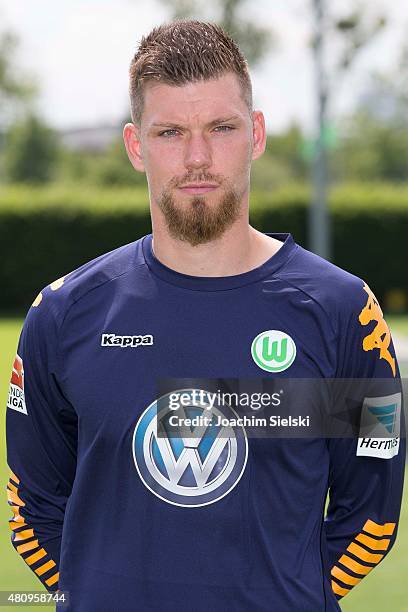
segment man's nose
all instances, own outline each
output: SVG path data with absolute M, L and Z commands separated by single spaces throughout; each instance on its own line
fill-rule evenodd
M 211 166 L 212 161 L 210 145 L 204 136 L 199 134 L 191 134 L 187 140 L 185 155 L 185 163 L 186 167 L 197 168 Z

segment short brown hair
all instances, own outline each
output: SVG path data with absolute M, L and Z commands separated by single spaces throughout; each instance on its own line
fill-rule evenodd
M 132 120 L 135 124 L 140 125 L 144 102 L 143 89 L 144 82 L 155 81 L 175 86 L 197 81 L 216 78 L 230 71 L 237 75 L 248 110 L 252 113 L 252 88 L 247 61 L 238 46 L 222 28 L 214 23 L 185 19 L 180 19 L 155 27 L 146 37 L 142 37 L 140 44 L 130 64 L 130 84 L 129 88 Z

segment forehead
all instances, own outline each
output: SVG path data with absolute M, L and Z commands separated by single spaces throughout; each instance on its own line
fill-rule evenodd
M 249 113 L 246 105 L 238 78 L 234 73 L 228 73 L 218 78 L 179 85 L 171 85 L 152 82 L 145 83 L 144 92 L 144 103 L 142 121 L 147 127 L 154 123 L 166 121 L 178 123 L 187 123 L 191 121 L 209 122 L 216 116 L 229 116 L 236 115 L 244 117 Z

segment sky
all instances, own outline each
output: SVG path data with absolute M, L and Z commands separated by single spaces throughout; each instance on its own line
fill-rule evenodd
M 170 15 L 167 9 L 157 0 L 0 0 L 0 30 L 13 30 L 20 38 L 20 47 L 17 59 L 18 68 L 36 77 L 40 87 L 40 94 L 36 104 L 39 113 L 54 127 L 62 129 L 115 123 L 123 120 L 128 114 L 128 65 L 141 37 L 149 32 L 152 27 L 168 20 Z M 248 2 L 243 15 L 272 29 L 276 39 L 275 46 L 261 64 L 251 71 L 253 86 L 255 108 L 264 111 L 268 132 L 277 132 L 296 120 L 307 130 L 312 130 L 315 122 L 315 102 L 313 93 L 314 71 L 308 46 L 313 26 L 310 9 L 312 0 L 257 0 Z M 368 5 L 373 13 L 386 14 L 389 27 L 363 51 L 350 75 L 334 89 L 332 114 L 351 110 L 362 93 L 370 72 L 391 70 L 395 65 L 403 39 L 408 33 L 408 5 L 406 0 L 370 0 Z M 327 0 L 331 10 L 341 15 L 344 7 L 357 5 L 359 0 Z M 333 41 L 328 41 L 328 58 L 335 56 Z M 210 13 L 202 17 L 212 19 Z

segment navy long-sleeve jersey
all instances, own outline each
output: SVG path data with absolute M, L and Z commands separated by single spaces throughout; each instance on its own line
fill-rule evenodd
M 268 234 L 284 243 L 266 263 L 246 273 L 223 277 L 196 277 L 180 273 L 163 265 L 153 254 L 151 234 L 101 256 L 46 287 L 35 300 L 26 317 L 13 367 L 7 410 L 7 458 L 11 472 L 7 489 L 13 546 L 48 591 L 69 591 L 69 607 L 57 608 L 77 612 L 129 611 L 241 612 L 339 611 L 339 602 L 389 553 L 396 536 L 402 495 L 405 446 L 403 433 L 391 443 L 364 437 L 259 438 L 246 436 L 245 428 L 232 428 L 229 436 L 207 435 L 205 427 L 195 441 L 158 434 L 157 380 L 164 378 L 202 379 L 276 377 L 389 379 L 395 381 L 397 392 L 374 398 L 372 413 L 387 412 L 378 421 L 388 427 L 402 418 L 398 366 L 390 333 L 375 295 L 364 281 L 304 249 L 288 234 Z M 324 511 L 327 492 L 331 495 L 326 517 Z

